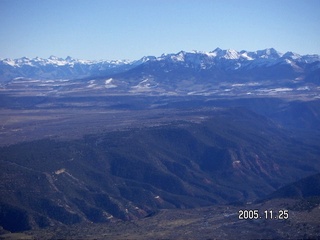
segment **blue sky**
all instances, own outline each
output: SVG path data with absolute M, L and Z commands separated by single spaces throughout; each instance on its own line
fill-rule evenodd
M 133 60 L 149 55 L 159 56 L 163 53 L 174 53 L 185 50 L 213 51 L 217 46 L 223 49 L 248 50 L 252 51 L 272 47 L 281 52 L 292 51 L 302 54 L 320 54 L 320 0 L 314 0 L 178 0 L 43 0 L 0 0 L 0 58 L 39 57 L 47 58 L 51 55 L 62 57 L 71 56 L 75 58 L 95 60 L 104 59 L 128 59 Z

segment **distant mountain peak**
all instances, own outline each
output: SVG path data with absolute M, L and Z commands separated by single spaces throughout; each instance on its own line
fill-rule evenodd
M 219 52 L 224 51 L 220 48 L 218 47 L 211 52 Z
M 95 61 L 75 59 L 70 56 L 62 58 L 52 55 L 46 59 L 38 57 L 31 59 L 27 57 L 23 57 L 18 59 L 0 59 L 0 72 L 2 72 L 1 80 L 10 80 L 18 77 L 35 78 L 55 79 L 68 78 L 68 79 L 95 76 L 105 76 L 129 70 L 152 61 L 154 63 L 161 62 L 162 66 L 152 71 L 155 72 L 159 71 L 163 67 L 182 67 L 185 69 L 202 69 L 201 71 L 210 69 L 224 72 L 237 71 L 245 71 L 254 69 L 258 67 L 260 68 L 273 66 L 279 64 L 293 69 L 287 71 L 303 73 L 305 65 L 320 61 L 320 56 L 315 54 L 313 55 L 301 55 L 291 52 L 283 54 L 273 48 L 267 48 L 262 50 L 252 51 L 228 49 L 223 50 L 219 47 L 210 52 L 193 51 L 189 52 L 183 50 L 176 53 L 163 54 L 159 57 L 151 56 L 146 56 L 134 61 L 122 60 L 111 60 L 113 61 L 103 60 Z M 175 62 L 177 66 L 169 65 Z M 314 63 L 316 69 L 318 65 Z
M 259 50 L 256 52 L 258 57 L 261 58 L 270 58 L 275 59 L 280 58 L 283 54 L 279 52 L 273 48 L 266 48 L 268 49 L 260 50 Z
M 65 60 L 69 62 L 74 60 L 71 56 L 67 56 Z
M 52 55 L 47 59 L 54 60 L 58 60 L 61 59 L 56 56 Z

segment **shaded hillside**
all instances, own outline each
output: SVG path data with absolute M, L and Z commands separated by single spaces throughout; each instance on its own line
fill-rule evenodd
M 83 222 L 109 222 L 119 219 L 126 220 L 144 217 L 164 208 L 190 208 L 241 201 L 247 201 L 262 197 L 284 184 L 319 171 L 319 143 L 308 144 L 304 139 L 296 139 L 265 117 L 240 108 L 208 110 L 206 119 L 196 123 L 179 120 L 159 126 L 140 127 L 87 136 L 83 139 L 66 141 L 42 140 L 22 143 L 1 148 L 0 153 L 1 172 L 0 177 L 0 205 L 1 209 L 0 224 L 5 230 L 16 231 L 59 224 L 71 224 Z M 7 220 L 13 218 L 26 219 L 19 225 Z
M 291 208 L 300 201 L 289 199 L 274 199 L 263 203 L 238 206 L 232 205 L 218 205 L 207 207 L 188 209 L 163 209 L 149 217 L 131 221 L 121 221 L 110 223 L 105 223 L 77 224 L 70 226 L 56 226 L 28 231 L 23 233 L 17 233 L 1 235 L 2 239 L 15 239 L 17 238 L 32 239 L 117 239 L 121 240 L 126 239 L 144 240 L 155 239 L 179 239 L 183 240 L 188 239 L 192 240 L 195 239 L 319 239 L 320 235 L 320 230 L 319 226 L 320 218 L 320 208 L 316 207 L 310 210 L 296 210 Z M 259 211 L 261 218 L 252 220 L 239 219 L 239 209 L 255 209 Z M 275 218 L 266 220 L 263 214 L 266 209 L 272 209 L 275 214 L 281 211 L 287 210 L 288 214 L 288 219 L 279 220 Z
M 280 188 L 260 201 L 258 202 L 263 202 L 271 200 L 272 201 L 282 201 L 286 202 L 286 199 L 295 199 L 296 201 L 287 208 L 290 210 L 297 211 L 301 212 L 306 211 L 310 213 L 310 216 L 306 219 L 310 222 L 313 221 L 314 216 L 310 212 L 314 211 L 314 210 L 320 206 L 320 173 L 307 177 L 292 183 Z
M 279 189 L 267 197 L 267 199 L 280 198 L 300 198 L 319 197 L 320 199 L 320 173 L 313 175 L 302 179 L 298 181 L 291 184 L 285 186 Z

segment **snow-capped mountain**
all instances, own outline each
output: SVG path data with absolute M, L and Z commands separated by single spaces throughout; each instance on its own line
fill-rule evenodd
M 209 67 L 216 65 L 224 66 L 222 69 L 237 70 L 242 67 L 244 68 L 250 65 L 250 67 L 262 67 L 267 65 L 270 66 L 279 64 L 290 65 L 293 61 L 296 65 L 298 63 L 301 65 L 318 61 L 320 61 L 320 55 L 300 55 L 292 52 L 288 52 L 284 54 L 281 53 L 272 48 L 251 52 L 243 50 L 239 52 L 231 49 L 225 50 L 219 49 L 221 48 L 217 48 L 210 52 L 200 52 L 196 51 L 190 52 L 186 52 L 182 51 L 176 54 L 168 54 L 151 60 L 160 61 L 183 62 L 187 64 L 192 64 L 195 66 L 199 67 L 207 65 Z M 224 63 L 223 65 L 220 63 Z
M 121 60 L 105 61 L 107 60 L 94 61 L 74 59 L 69 56 L 65 59 L 54 56 L 51 56 L 47 59 L 37 57 L 32 59 L 25 57 L 17 59 L 4 59 L 0 60 L 0 80 L 10 80 L 19 77 L 38 79 L 72 79 L 83 78 L 91 76 L 97 76 L 115 73 L 127 70 L 134 65 L 134 62 L 126 60 Z
M 149 56 L 133 61 L 120 60 L 110 61 L 91 61 L 74 59 L 70 57 L 63 59 L 51 55 L 48 59 L 38 58 L 30 59 L 25 57 L 18 59 L 0 59 L 0 85 L 4 88 L 21 88 L 36 86 L 42 89 L 46 87 L 52 92 L 75 91 L 101 91 L 143 94 L 147 93 L 158 94 L 215 94 L 219 91 L 231 92 L 235 89 L 242 89 L 244 94 L 250 94 L 258 88 L 264 92 L 266 87 L 274 89 L 308 89 L 313 88 L 319 90 L 320 55 L 301 55 L 291 52 L 281 53 L 272 48 L 252 52 L 243 50 L 239 52 L 231 49 L 225 50 L 218 48 L 209 52 L 194 51 L 190 52 L 181 51 L 174 54 L 164 54 L 158 57 Z
M 135 61 L 119 60 L 105 61 L 107 60 L 93 61 L 74 59 L 69 56 L 65 59 L 51 56 L 47 59 L 37 57 L 32 59 L 25 57 L 17 59 L 0 59 L 0 80 L 10 80 L 17 77 L 33 78 L 38 79 L 66 79 L 81 78 L 95 76 L 101 76 L 123 72 L 138 66 L 154 62 L 165 64 L 179 64 L 189 68 L 205 69 L 216 68 L 226 71 L 231 71 L 243 69 L 248 69 L 279 65 L 289 65 L 295 68 L 297 71 L 303 69 L 305 65 L 320 61 L 320 55 L 301 55 L 290 52 L 283 54 L 272 48 L 253 52 L 245 51 L 238 51 L 230 49 L 224 50 L 217 48 L 210 52 L 201 52 L 197 51 L 189 52 L 182 51 L 176 54 L 164 54 L 160 57 L 148 56 Z
M 210 52 L 197 52 L 199 51 L 188 52 L 182 51 L 175 54 L 165 54 L 156 58 L 151 58 L 143 63 L 125 72 L 115 74 L 112 78 L 126 82 L 125 81 L 136 84 L 136 89 L 142 82 L 144 87 L 147 80 L 151 83 L 148 86 L 150 91 L 161 88 L 174 91 L 178 90 L 193 92 L 198 88 L 203 89 L 217 88 L 217 86 L 232 84 L 257 84 L 261 85 L 265 83 L 276 85 L 283 87 L 289 87 L 293 84 L 303 84 L 311 78 L 317 78 L 312 82 L 317 82 L 319 77 L 315 71 L 319 69 L 320 55 L 301 55 L 290 52 L 283 54 L 272 48 L 253 52 L 246 51 L 224 50 L 218 48 Z M 139 89 L 147 89 L 142 87 Z

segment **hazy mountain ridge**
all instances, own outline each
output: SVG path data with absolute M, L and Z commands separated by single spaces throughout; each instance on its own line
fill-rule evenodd
M 218 68 L 225 71 L 234 71 L 242 69 L 248 70 L 253 68 L 262 67 L 269 67 L 279 64 L 291 67 L 293 71 L 302 72 L 306 65 L 320 60 L 320 55 L 301 55 L 290 52 L 283 54 L 272 48 L 253 52 L 243 50 L 239 52 L 231 49 L 227 50 L 217 48 L 213 51 L 209 52 L 201 52 L 197 51 L 189 52 L 182 51 L 176 54 L 164 54 L 159 57 L 150 56 L 141 58 L 142 59 L 132 61 L 124 60 L 116 60 L 108 61 L 104 60 L 96 61 L 80 60 L 69 57 L 65 59 L 51 56 L 47 59 L 37 57 L 32 59 L 25 57 L 17 59 L 0 59 L 0 72 L 1 80 L 11 80 L 18 77 L 41 79 L 69 79 L 93 76 L 99 76 L 123 72 L 141 65 L 152 62 L 171 63 L 183 63 L 185 67 L 197 69 L 203 69 Z
M 103 60 L 97 61 L 81 60 L 68 57 L 64 59 L 53 56 L 51 56 L 47 59 L 37 57 L 32 59 L 25 57 L 17 59 L 4 59 L 0 60 L 0 72 L 1 80 L 10 80 L 21 77 L 35 79 L 66 79 L 81 78 L 91 76 L 91 75 L 108 74 L 126 70 L 130 67 L 135 66 L 132 62 L 124 60 L 107 61 Z
M 177 95 L 230 96 L 283 96 L 314 99 L 319 98 L 320 80 L 320 55 L 301 55 L 290 52 L 283 54 L 271 48 L 254 52 L 229 50 L 222 50 L 218 48 L 211 52 L 186 52 L 182 51 L 176 54 L 164 54 L 159 57 L 150 56 L 134 61 L 92 61 L 76 60 L 69 57 L 63 59 L 52 56 L 48 59 L 35 58 L 35 59 L 24 58 L 13 60 L 0 60 L 0 87 L 2 93 L 29 94 L 40 96 L 103 95 L 107 94 L 128 95 Z

